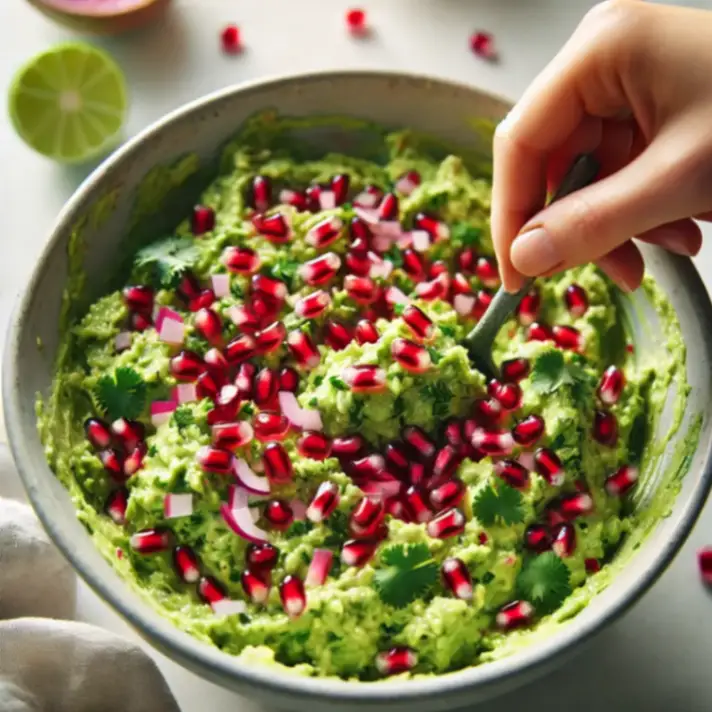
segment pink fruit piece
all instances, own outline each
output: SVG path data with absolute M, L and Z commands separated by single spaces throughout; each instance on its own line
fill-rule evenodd
M 457 598 L 464 600 L 471 600 L 473 596 L 473 586 L 471 574 L 462 560 L 457 558 L 448 558 L 443 561 L 441 569 L 443 578 L 447 586 Z
M 294 575 L 287 575 L 280 585 L 280 596 L 283 607 L 289 618 L 295 619 L 302 615 L 306 608 L 307 604 L 307 599 L 303 583 L 300 578 Z
M 311 521 L 315 523 L 320 523 L 329 517 L 337 507 L 340 499 L 339 486 L 332 482 L 324 481 L 319 486 L 306 511 L 306 517 Z

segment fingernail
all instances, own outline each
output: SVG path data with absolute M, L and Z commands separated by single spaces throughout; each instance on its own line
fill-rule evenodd
M 690 248 L 677 232 L 671 230 L 669 234 L 661 229 L 656 235 L 654 239 L 654 243 L 663 248 L 678 255 L 693 257 L 697 252 Z
M 625 271 L 620 269 L 616 260 L 609 255 L 605 255 L 597 261 L 598 267 L 603 270 L 616 285 L 624 292 L 631 292 L 635 290 L 637 286 L 633 284 L 629 281 Z
M 543 227 L 537 227 L 519 235 L 515 239 L 511 248 L 511 259 L 514 266 L 519 272 L 531 276 L 540 275 L 556 267 L 562 260 L 550 235 Z

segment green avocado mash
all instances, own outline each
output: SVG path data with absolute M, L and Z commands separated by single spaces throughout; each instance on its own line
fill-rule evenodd
M 272 115 L 266 139 L 253 121 L 226 151 L 223 171 L 205 192 L 192 217 L 139 251 L 125 285 L 146 287 L 138 297 L 122 289 L 99 298 L 64 334 L 52 392 L 38 403 L 38 420 L 49 463 L 73 496 L 80 517 L 104 555 L 158 610 L 186 632 L 246 661 L 278 665 L 304 675 L 373 681 L 391 673 L 412 676 L 444 673 L 496 659 L 550 634 L 604 588 L 623 560 L 665 508 L 659 499 L 641 515 L 631 504 L 637 470 L 660 453 L 667 442 L 651 442 L 670 384 L 676 385 L 681 414 L 686 393 L 684 348 L 671 306 L 648 277 L 643 287 L 657 303 L 667 347 L 654 361 L 632 350 L 617 289 L 591 264 L 536 283 L 537 300 L 502 328 L 493 355 L 498 365 L 518 358 L 523 369 L 506 384 L 490 384 L 474 369 L 461 342 L 493 294 L 493 253 L 489 232 L 490 182 L 486 175 L 473 174 L 456 154 L 434 160 L 408 131 L 383 137 L 381 162 L 328 153 L 317 160 L 299 157 Z M 278 478 L 262 456 L 269 437 L 258 438 L 258 415 L 280 409 L 272 384 L 283 367 L 297 369 L 299 407 L 320 413 L 327 449 L 348 435 L 363 438 L 359 457 L 372 456 L 366 474 L 345 454 L 318 459 L 305 453 L 298 433 L 276 433 L 293 470 Z M 235 505 L 234 463 L 239 459 L 259 478 L 269 474 L 270 494 L 250 497 L 251 512 L 277 554 L 269 566 L 254 563 L 257 549 L 231 527 L 223 513 Z M 219 422 L 252 423 L 250 442 L 216 447 L 228 466 L 205 464 Z M 230 384 L 249 372 L 233 344 L 247 333 L 243 343 L 268 395 L 245 392 L 230 411 Z M 326 253 L 338 256 L 339 272 L 322 284 L 308 284 L 304 264 Z M 304 610 L 299 605 L 300 583 L 306 579 L 315 551 L 333 554 L 326 579 L 306 586 Z M 268 353 L 255 352 L 259 331 L 278 321 L 289 336 Z M 321 519 L 309 507 L 319 485 L 334 484 L 336 508 Z M 408 324 L 406 302 L 417 306 L 433 324 L 424 339 Z M 320 289 L 328 295 L 323 313 L 308 319 L 299 300 Z M 354 385 L 352 366 L 372 366 L 379 387 L 364 391 Z M 436 454 L 403 441 L 410 426 L 418 426 L 436 446 Z M 237 269 L 225 249 L 252 249 L 260 264 Z M 367 296 L 361 299 L 344 275 L 357 273 L 365 259 Z M 354 510 L 370 496 L 374 523 L 354 526 Z M 421 361 L 416 369 L 393 355 L 406 339 Z M 167 342 L 156 321 L 172 317 L 185 330 Z M 334 217 L 334 240 L 321 245 L 313 228 Z M 348 344 L 333 345 L 326 322 L 345 325 Z M 602 375 L 612 365 L 624 383 L 599 392 Z M 319 360 L 300 358 L 293 340 L 316 344 Z M 273 295 L 256 288 L 251 271 L 278 281 Z M 377 341 L 361 338 L 355 324 L 367 317 L 376 328 Z M 229 288 L 219 297 L 210 292 L 212 275 L 229 275 Z M 195 396 L 176 404 L 176 386 L 197 381 Z M 394 445 L 408 464 L 372 457 Z M 196 353 L 197 371 L 180 373 L 176 363 Z M 352 223 L 357 216 L 373 243 L 364 248 Z M 168 415 L 151 422 L 156 401 L 168 401 Z M 229 365 L 210 367 L 218 350 L 228 355 Z M 382 194 L 398 198 L 394 213 L 388 214 Z M 387 287 L 397 287 L 401 295 L 389 303 Z M 247 311 L 257 320 L 252 326 L 237 316 Z M 435 290 L 446 284 L 435 300 L 422 285 Z M 571 303 L 571 287 L 586 303 Z

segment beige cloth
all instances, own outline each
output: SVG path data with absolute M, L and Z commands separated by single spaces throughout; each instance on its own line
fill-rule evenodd
M 15 501 L 0 498 L 0 712 L 172 712 L 180 711 L 155 663 L 133 642 L 94 626 L 66 620 L 73 615 L 75 602 L 75 578 L 69 566 L 50 542 L 29 507 Z

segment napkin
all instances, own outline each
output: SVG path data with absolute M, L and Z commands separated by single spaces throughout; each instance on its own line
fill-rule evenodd
M 97 627 L 68 620 L 73 615 L 75 603 L 75 578 L 70 568 L 49 540 L 29 507 L 16 501 L 0 498 L 0 711 L 6 712 L 180 712 L 155 662 L 131 641 Z

